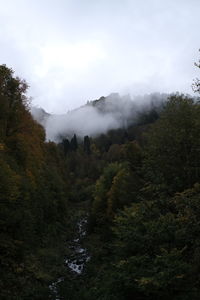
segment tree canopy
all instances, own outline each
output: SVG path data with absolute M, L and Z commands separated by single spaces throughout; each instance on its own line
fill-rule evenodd
M 46 142 L 44 128 L 34 121 L 29 111 L 29 100 L 26 93 L 28 87 L 25 81 L 15 77 L 13 70 L 4 65 L 0 67 L 0 219 L 0 259 L 1 265 L 0 298 L 4 300 L 50 299 L 117 300 L 154 300 L 158 299 L 171 300 L 200 299 L 200 234 L 200 103 L 197 98 L 178 94 L 172 95 L 158 107 L 145 108 L 136 121 L 124 127 L 93 137 L 86 135 L 82 141 L 76 133 L 65 137 L 60 143 Z M 69 256 L 83 269 L 78 274 L 68 267 Z M 199 92 L 199 81 L 195 81 L 195 91 Z M 87 255 L 83 256 L 85 249 Z M 100 100 L 105 102 L 106 98 Z

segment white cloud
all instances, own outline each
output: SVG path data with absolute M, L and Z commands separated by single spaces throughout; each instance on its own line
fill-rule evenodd
M 198 58 L 198 50 L 199 46 L 198 31 L 200 24 L 199 12 L 200 8 L 200 0 L 170 0 L 166 1 L 152 0 L 109 0 L 96 1 L 84 0 L 69 1 L 60 0 L 26 1 L 0 0 L 0 63 L 5 63 L 14 69 L 18 75 L 26 79 L 31 86 L 30 93 L 34 98 L 33 103 L 43 107 L 50 112 L 62 112 L 80 105 L 89 100 L 114 92 L 119 92 L 127 89 L 137 93 L 157 91 L 170 92 L 179 90 L 181 92 L 191 92 L 192 79 L 199 75 L 193 64 Z

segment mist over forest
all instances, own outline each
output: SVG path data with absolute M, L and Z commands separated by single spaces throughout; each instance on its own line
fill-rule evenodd
M 81 0 L 17 0 L 0 1 L 0 300 L 200 300 L 200 51 L 199 47 L 200 9 L 200 0 L 103 0 L 99 1 Z
M 157 93 L 142 96 L 132 97 L 129 95 L 121 96 L 117 93 L 113 93 L 106 97 L 103 96 L 97 100 L 89 101 L 83 106 L 68 112 L 68 113 L 61 115 L 48 114 L 41 108 L 32 107 L 31 112 L 35 120 L 39 122 L 45 128 L 46 134 L 46 139 L 52 141 L 59 142 L 63 139 L 66 138 L 70 139 L 75 133 L 79 139 L 83 139 L 87 134 L 91 137 L 95 137 L 101 134 L 107 133 L 110 130 L 122 128 L 126 129 L 131 125 L 138 123 L 140 121 L 141 115 L 149 114 L 150 112 L 159 113 L 162 109 L 162 107 L 169 96 L 170 95 Z
M 1 233 L 0 237 L 1 263 L 0 298 L 7 300 L 45 299 L 122 300 L 153 300 L 157 299 L 176 300 L 200 299 L 199 283 L 200 205 L 200 124 L 199 79 L 193 80 L 193 90 L 197 93 L 197 97 L 175 93 L 170 95 L 157 93 L 133 98 L 115 93 L 88 102 L 83 106 L 62 115 L 50 115 L 40 108 L 30 107 L 26 82 L 15 76 L 14 71 L 5 65 L 0 65 L 0 197 Z M 196 67 L 200 69 L 200 62 L 196 62 Z

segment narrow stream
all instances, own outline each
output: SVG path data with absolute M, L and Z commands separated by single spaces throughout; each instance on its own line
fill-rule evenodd
M 76 275 L 81 275 L 84 269 L 85 264 L 90 260 L 90 257 L 86 248 L 83 248 L 82 244 L 81 246 L 82 240 L 85 236 L 87 232 L 86 233 L 87 220 L 87 216 L 82 218 L 77 222 L 76 227 L 77 227 L 75 237 L 69 244 L 69 249 L 70 249 L 72 253 L 65 261 L 66 267 L 70 269 L 70 271 L 74 273 Z M 55 296 L 54 300 L 60 300 L 59 298 L 57 286 L 60 282 L 64 281 L 64 278 L 61 277 L 50 285 L 49 288 L 53 293 Z
M 77 223 L 77 236 L 75 239 L 74 238 L 70 244 L 70 248 L 72 251 L 72 255 L 66 260 L 66 264 L 70 269 L 72 271 L 80 275 L 83 271 L 85 264 L 89 261 L 90 257 L 87 251 L 87 249 L 82 247 L 81 242 L 84 237 L 86 234 L 87 217 L 83 218 Z

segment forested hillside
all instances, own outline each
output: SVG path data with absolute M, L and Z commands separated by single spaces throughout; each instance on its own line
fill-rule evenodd
M 1 252 L 0 256 L 1 262 L 1 278 L 0 299 L 47 299 L 49 292 L 48 284 L 55 278 L 58 271 L 57 267 L 62 265 L 63 257 L 63 249 L 67 234 L 66 229 L 69 212 L 68 205 L 68 174 L 63 163 L 62 155 L 54 143 L 45 143 L 45 133 L 43 128 L 33 120 L 28 109 L 28 100 L 26 96 L 27 86 L 25 82 L 13 76 L 13 71 L 4 66 L 0 66 L 0 73 L 0 186 L 0 197 L 1 231 L 0 242 Z
M 1 265 L 0 298 L 4 300 L 49 299 L 78 300 L 148 300 L 164 299 L 169 300 L 200 299 L 200 141 L 200 103 L 191 97 L 177 94 L 171 96 L 155 108 L 143 110 L 138 118 L 131 122 L 120 128 L 109 130 L 92 138 L 89 133 L 80 141 L 75 131 L 71 138 L 65 137 L 57 144 L 46 141 L 44 129 L 32 117 L 29 111 L 29 102 L 26 94 L 27 84 L 14 76 L 13 71 L 2 64 L 0 68 L 0 209 L 1 218 L 0 253 Z M 82 266 L 80 272 L 73 270 L 69 263 L 69 257 L 76 257 L 76 264 Z M 199 81 L 194 82 L 194 89 L 199 92 Z M 83 247 L 76 247 L 79 241 Z M 83 253 L 88 253 L 84 258 Z

